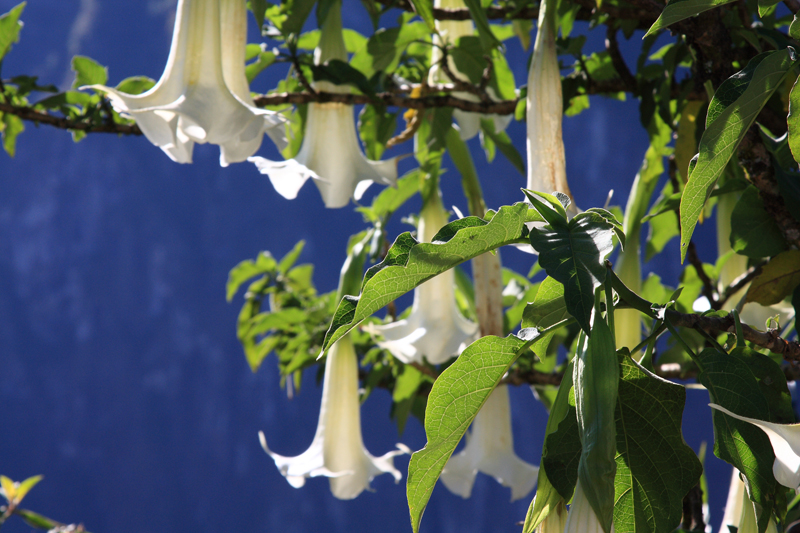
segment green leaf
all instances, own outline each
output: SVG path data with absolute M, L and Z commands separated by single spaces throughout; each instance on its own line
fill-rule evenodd
M 92 59 L 88 57 L 76 55 L 72 60 L 72 70 L 75 72 L 76 76 L 72 86 L 75 90 L 84 86 L 93 85 L 106 85 L 108 77 L 107 68 L 102 66 Z
M 64 525 L 53 520 L 31 511 L 24 509 L 16 509 L 14 514 L 20 515 L 26 523 L 35 528 L 51 531 L 56 530 Z
M 248 0 L 247 6 L 253 14 L 256 20 L 259 30 L 263 27 L 264 23 L 265 14 L 267 7 L 268 3 L 264 0 Z
M 483 49 L 487 52 L 494 48 L 502 47 L 502 44 L 493 33 L 487 17 L 486 12 L 482 5 L 480 0 L 464 0 L 477 29 Z
M 414 169 L 397 180 L 397 187 L 388 187 L 382 190 L 374 199 L 370 207 L 358 207 L 357 210 L 364 214 L 366 218 L 372 221 L 377 221 L 382 219 L 386 219 L 398 209 L 410 198 L 419 191 L 420 174 L 419 169 Z
M 541 330 L 554 325 L 570 317 L 564 298 L 564 285 L 548 275 L 542 282 L 539 287 L 533 302 L 528 304 L 523 311 L 522 322 L 522 328 L 535 327 Z M 550 342 L 555 330 L 542 336 L 533 344 L 532 349 L 541 360 L 545 359 Z
M 731 215 L 731 225 L 730 242 L 732 249 L 743 255 L 753 258 L 771 257 L 778 254 L 786 248 L 786 244 L 780 229 L 775 221 L 767 212 L 759 195 L 759 191 L 755 186 L 749 185 L 736 204 Z
M 799 77 L 795 81 L 789 95 L 789 110 L 787 119 L 788 129 L 788 140 L 791 151 L 796 162 L 800 163 L 800 84 L 798 84 Z M 800 22 L 797 22 L 797 16 L 792 24 L 792 28 L 797 28 L 798 33 L 800 33 Z
M 788 31 L 789 37 L 796 40 L 800 40 L 800 20 L 796 14 L 795 14 L 791 23 Z
M 603 318 L 594 322 L 591 336 L 578 339 L 578 351 L 573 361 L 574 367 L 573 376 L 578 427 L 582 450 L 578 470 L 581 487 L 605 531 L 610 533 L 613 515 L 615 497 L 616 447 L 616 430 L 615 413 L 618 395 L 619 367 L 613 334 Z
M 548 418 L 546 429 L 541 463 L 538 475 L 536 496 L 530 505 L 523 528 L 523 533 L 533 533 L 550 512 L 562 501 L 568 501 L 572 491 L 571 489 L 565 498 L 550 480 L 551 474 L 554 479 L 561 481 L 566 477 L 562 475 L 553 475 L 559 470 L 561 466 L 553 468 L 553 473 L 549 473 L 546 464 L 546 458 L 559 455 L 564 450 L 557 441 L 553 447 L 554 439 L 549 441 L 550 435 L 555 435 L 564 421 L 571 416 L 572 425 L 577 429 L 574 405 L 570 405 L 570 392 L 572 388 L 572 362 L 567 367 Z M 574 443 L 578 442 L 577 456 L 580 456 L 580 442 L 576 432 L 568 443 L 574 449 Z M 574 475 L 572 487 L 577 476 L 577 457 L 574 461 Z
M 768 357 L 747 348 L 741 347 L 735 349 L 729 354 L 710 348 L 704 350 L 697 356 L 702 370 L 697 379 L 708 389 L 712 401 L 739 415 L 779 423 L 790 423 L 794 421 L 791 400 L 784 375 L 780 367 Z M 783 489 L 776 481 L 772 472 L 772 466 L 775 458 L 769 439 L 765 433 L 751 424 L 733 418 L 714 409 L 712 415 L 715 435 L 714 452 L 716 456 L 731 464 L 745 475 L 750 499 L 760 506 L 759 530 L 763 532 L 771 513 L 780 502 Z
M 504 131 L 498 133 L 494 131 L 494 121 L 483 119 L 481 122 L 481 128 L 483 135 L 491 140 L 500 152 L 514 167 L 521 175 L 526 176 L 525 163 L 519 152 L 513 144 L 508 134 Z
M 6 476 L 0 475 L 0 486 L 7 501 L 10 503 L 16 499 L 16 495 L 17 489 L 15 484 L 12 479 L 11 479 Z
M 16 140 L 19 134 L 25 129 L 23 121 L 17 116 L 7 113 L 4 114 L 0 113 L 0 117 L 2 117 L 2 122 L 0 122 L 0 132 L 2 133 L 3 141 L 3 146 L 6 152 L 12 157 L 15 155 L 16 144 Z
M 414 10 L 423 20 L 431 32 L 436 32 L 435 21 L 433 14 L 433 4 L 432 0 L 410 0 Z
M 368 79 L 378 72 L 391 72 L 395 70 L 402 55 L 409 45 L 417 41 L 430 42 L 430 31 L 425 23 L 419 22 L 413 23 L 406 23 L 399 27 L 378 30 L 369 38 L 364 46 L 353 55 L 350 62 L 351 66 L 362 72 Z
M 17 488 L 16 493 L 16 502 L 20 503 L 30 490 L 43 479 L 43 475 L 36 475 L 28 478 L 21 482 Z
M 762 271 L 751 283 L 746 296 L 746 302 L 755 302 L 765 306 L 777 304 L 793 292 L 800 283 L 800 250 L 787 250 L 774 257 L 763 267 Z
M 451 366 L 446 369 L 436 380 L 429 395 L 425 416 L 426 446 L 412 455 L 409 465 L 407 485 L 407 496 L 413 532 L 418 532 L 421 519 L 435 484 L 443 468 L 476 415 L 510 366 L 531 342 L 513 335 L 503 338 L 491 336 L 484 337 L 467 347 Z
M 594 315 L 594 291 L 605 279 L 606 274 L 605 259 L 612 251 L 615 226 L 597 212 L 584 212 L 573 217 L 567 224 L 556 226 L 550 225 L 532 230 L 530 236 L 531 245 L 539 252 L 539 263 L 547 274 L 564 285 L 567 310 L 576 319 L 583 330 L 589 334 Z
M 794 49 L 789 49 L 761 54 L 750 61 L 756 64 L 754 69 L 750 65 L 724 82 L 717 91 L 709 107 L 706 129 L 701 139 L 699 147 L 699 157 L 682 195 L 680 209 L 681 233 L 681 260 L 685 258 L 686 251 L 699 217 L 715 185 L 745 134 L 766 102 L 780 84 L 795 62 L 796 56 Z M 746 90 L 740 92 L 746 82 Z
M 359 298 L 346 297 L 340 302 L 324 341 L 323 350 L 327 350 L 333 343 L 377 310 L 436 275 L 483 253 L 520 240 L 526 236 L 527 230 L 525 225 L 528 208 L 526 203 L 519 203 L 512 206 L 503 206 L 489 221 L 476 217 L 467 217 L 450 223 L 440 230 L 434 238 L 435 243 L 419 243 L 407 232 L 400 235 L 388 252 L 383 262 L 370 268 L 366 274 Z
M 226 286 L 226 298 L 229 303 L 232 298 L 244 282 L 256 276 L 276 269 L 277 263 L 273 257 L 267 252 L 262 252 L 258 257 L 256 261 L 248 260 L 242 261 L 229 272 L 228 280 Z
M 546 436 L 542 460 L 542 466 L 554 487 L 565 501 L 569 501 L 572 497 L 578 478 L 578 470 L 582 449 L 576 409 L 574 391 L 567 390 L 568 396 L 567 405 L 561 408 L 566 410 L 557 426 L 557 430 Z M 572 384 L 573 367 L 571 363 L 566 370 L 571 373 L 568 379 L 565 372 L 565 380 Z
M 156 81 L 146 76 L 132 76 L 121 81 L 116 87 L 118 91 L 133 95 L 139 95 L 151 89 L 155 85 Z
M 683 498 L 697 483 L 702 472 L 702 467 L 695 453 L 683 440 L 681 430 L 681 418 L 685 403 L 685 388 L 652 375 L 627 356 L 620 356 L 621 373 L 618 392 L 619 399 L 616 411 L 617 445 L 615 488 L 614 530 L 619 533 L 670 533 L 680 524 Z
M 389 113 L 384 105 L 366 105 L 359 115 L 358 126 L 361 139 L 365 147 L 365 153 L 368 159 L 373 160 L 379 160 L 383 154 L 387 142 L 394 134 L 397 128 L 397 112 Z
M 0 16 L 0 62 L 10 49 L 12 44 L 18 42 L 20 31 L 23 25 L 19 20 L 22 12 L 25 7 L 27 2 L 22 2 L 14 7 L 8 12 Z
M 646 37 L 670 25 L 685 19 L 716 7 L 730 3 L 735 0 L 671 0 L 659 17 L 644 36 Z
M 299 240 L 293 247 L 280 261 L 277 266 L 278 271 L 282 274 L 286 275 L 295 264 L 299 256 L 303 251 L 305 244 L 305 240 Z
M 337 85 L 349 85 L 358 89 L 363 93 L 367 95 L 374 95 L 375 91 L 369 81 L 364 74 L 347 63 L 337 59 L 327 60 L 323 65 L 312 65 L 311 68 L 315 81 L 327 81 Z

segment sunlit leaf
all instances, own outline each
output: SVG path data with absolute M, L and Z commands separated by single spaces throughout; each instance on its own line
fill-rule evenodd
M 746 302 L 755 302 L 765 306 L 777 304 L 793 292 L 800 283 L 800 250 L 789 250 L 779 254 L 773 258 L 762 268 L 762 272 L 752 281 L 746 296 Z
M 664 9 L 660 16 L 647 32 L 645 37 L 654 33 L 670 25 L 713 8 L 730 3 L 734 0 L 672 0 Z

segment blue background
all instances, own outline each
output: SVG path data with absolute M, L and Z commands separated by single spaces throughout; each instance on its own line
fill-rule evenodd
M 325 210 L 313 185 L 307 184 L 296 201 L 285 201 L 249 163 L 219 168 L 217 146 L 196 146 L 193 165 L 176 165 L 145 139 L 96 134 L 74 145 L 68 133 L 27 123 L 14 159 L 0 153 L 0 473 L 18 479 L 41 473 L 46 478 L 28 497 L 24 505 L 62 522 L 82 522 L 93 532 L 346 531 L 410 532 L 404 486 L 383 475 L 373 482 L 374 490 L 346 503 L 332 498 L 325 478 L 311 479 L 300 491 L 290 487 L 258 445 L 257 432 L 264 429 L 274 451 L 286 455 L 298 455 L 311 443 L 321 396 L 311 373 L 292 401 L 280 387 L 274 361 L 268 358 L 259 373 L 250 372 L 234 333 L 241 296 L 226 304 L 224 287 L 229 269 L 265 249 L 280 257 L 302 238 L 308 242 L 300 261 L 316 263 L 315 281 L 322 292 L 334 289 L 348 236 L 365 226 L 353 209 Z M 159 78 L 169 49 L 175 0 L 124 2 L 32 0 L 24 11 L 21 39 L 3 63 L 3 78 L 27 73 L 65 88 L 73 82 L 68 62 L 74 54 L 87 55 L 110 67 L 110 85 L 137 73 Z M 609 189 L 628 190 L 648 145 L 638 119 L 638 103 L 592 98 L 590 109 L 564 123 L 569 180 L 579 206 L 604 205 Z M 530 499 L 509 504 L 509 490 L 480 474 L 471 499 L 465 501 L 438 485 L 423 519 L 423 531 L 518 531 Z M 365 444 L 374 455 L 384 454 L 400 441 L 417 450 L 426 442 L 420 423 L 413 418 L 401 437 L 389 419 L 390 395 L 377 390 L 362 408 Z M 523 459 L 538 464 L 546 415 L 526 386 L 512 390 L 516 450 Z M 519 201 L 525 179 L 501 158 L 489 167 L 476 139 L 470 142 L 490 207 Z M 712 444 L 706 392 L 688 390 L 686 440 L 696 451 L 704 439 Z M 729 467 L 710 456 L 712 525 L 719 524 L 727 488 Z M 652 268 L 674 286 L 680 268 L 675 241 Z M 360 2 L 345 0 L 344 25 L 369 34 L 370 25 Z M 466 210 L 456 171 L 444 175 L 445 203 Z M 515 41 L 509 41 L 509 58 L 520 86 L 526 80 L 526 55 Z M 698 233 L 704 260 L 714 258 L 713 227 L 707 223 Z M 503 263 L 525 273 L 531 266 L 532 257 L 509 249 Z M 272 88 L 284 71 L 274 67 L 257 79 L 256 90 Z M 514 122 L 507 131 L 524 155 L 525 125 Z M 624 49 L 632 65 L 641 38 L 638 34 Z M 395 234 L 406 229 L 398 219 L 419 205 L 412 202 L 390 228 Z M 4 526 L 10 533 L 30 530 L 13 518 Z M 267 139 L 259 155 L 279 157 Z M 601 47 L 603 31 L 591 35 L 590 46 Z M 408 457 L 399 457 L 395 462 L 405 474 Z M 3 13 L 17 2 L 0 0 Z M 400 172 L 411 169 L 412 159 L 405 159 Z M 387 155 L 410 151 L 408 144 Z

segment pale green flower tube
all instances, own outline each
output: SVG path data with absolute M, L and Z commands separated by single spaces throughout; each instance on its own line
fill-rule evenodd
M 254 163 L 260 172 L 267 175 L 276 191 L 287 199 L 294 199 L 307 180 L 312 178 L 319 191 L 327 208 L 339 208 L 348 205 L 351 198 L 358 200 L 373 182 L 394 186 L 397 178 L 397 158 L 380 161 L 369 161 L 361 151 L 351 104 L 329 103 L 309 103 L 302 147 L 294 159 L 275 161 L 260 157 L 251 157 L 247 160 Z M 336 59 L 347 62 L 347 54 L 342 32 L 341 11 L 342 5 L 340 1 L 331 6 L 321 29 L 320 42 L 314 53 L 315 63 L 319 64 Z M 350 87 L 322 81 L 314 83 L 315 89 L 326 92 L 341 93 L 350 93 Z
M 325 476 L 330 477 L 330 489 L 335 497 L 341 499 L 353 499 L 366 489 L 373 478 L 382 473 L 391 473 L 397 483 L 403 475 L 393 466 L 393 458 L 398 454 L 411 452 L 404 445 L 398 444 L 398 449 L 379 457 L 373 457 L 364 447 L 361 430 L 358 384 L 358 366 L 356 353 L 350 335 L 345 335 L 328 352 L 325 369 L 321 407 L 315 436 L 309 449 L 299 456 L 289 457 L 279 455 L 270 450 L 263 432 L 259 433 L 261 445 L 274 461 L 281 473 L 294 488 L 303 487 L 306 477 Z
M 572 503 L 568 515 L 565 528 L 563 533 L 604 533 L 603 528 L 583 490 L 579 480 L 576 484 Z M 614 532 L 613 524 L 610 533 Z
M 443 53 L 441 47 L 448 44 L 453 45 L 462 37 L 474 35 L 475 28 L 472 19 L 462 20 L 436 20 L 435 25 L 439 34 L 433 36 L 433 45 L 431 55 L 431 67 L 428 77 L 428 83 L 432 85 L 454 81 L 449 79 L 441 67 Z M 495 132 L 500 132 L 506 129 L 512 118 L 511 114 L 503 116 L 495 114 L 486 115 L 453 109 L 453 118 L 457 121 L 459 134 L 462 140 L 469 140 L 479 133 L 481 119 L 487 119 L 493 121 Z M 463 0 L 434 0 L 434 8 L 463 9 L 467 7 Z M 461 81 L 470 82 L 469 78 L 458 69 L 453 58 L 448 57 L 448 69 Z M 464 92 L 456 92 L 452 94 L 459 98 L 472 101 L 480 101 L 476 95 Z M 496 99 L 492 88 L 486 88 L 489 96 Z
M 549 513 L 537 530 L 538 533 L 562 533 L 565 531 L 568 515 L 566 506 L 562 499 Z
M 567 181 L 564 145 L 562 136 L 563 104 L 560 73 L 555 42 L 556 32 L 556 5 L 551 1 L 545 1 L 541 4 L 537 33 L 528 77 L 527 108 L 527 146 L 528 164 L 527 189 L 549 193 L 557 191 L 572 197 Z M 574 200 L 569 209 L 572 215 L 577 212 Z
M 473 421 L 471 432 L 466 434 L 466 446 L 461 452 L 450 457 L 441 474 L 442 483 L 452 492 L 466 498 L 470 497 L 477 472 L 482 472 L 495 478 L 501 485 L 511 488 L 511 500 L 515 501 L 527 495 L 533 488 L 537 481 L 538 468 L 520 459 L 514 451 L 508 385 L 499 385 L 491 394 Z
M 245 52 L 247 25 L 245 3 L 241 0 L 179 0 L 172 42 L 165 70 L 156 85 L 145 93 L 134 95 L 121 92 L 113 88 L 97 85 L 88 87 L 105 93 L 116 111 L 134 120 L 150 142 L 158 146 L 175 162 L 191 164 L 194 143 L 208 143 L 220 145 L 220 166 L 243 161 L 259 149 L 265 131 L 278 145 L 285 146 L 280 116 L 273 112 L 255 107 L 245 73 Z
M 422 362 L 424 356 L 431 364 L 440 364 L 459 354 L 475 339 L 478 332 L 478 325 L 461 316 L 455 297 L 455 272 L 450 269 L 425 282 L 414 290 L 414 297 L 411 311 L 407 318 L 383 325 L 367 325 L 364 330 L 376 335 L 381 335 L 385 338 L 377 344 L 387 350 L 404 363 Z M 425 204 L 420 214 L 418 237 L 421 242 L 431 242 L 438 231 L 447 224 L 448 216 L 438 194 L 434 194 Z

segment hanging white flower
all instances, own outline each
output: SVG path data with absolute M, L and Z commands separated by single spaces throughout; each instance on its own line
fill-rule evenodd
M 280 118 L 275 112 L 255 108 L 245 74 L 246 8 L 244 0 L 179 0 L 172 42 L 166 67 L 160 79 L 153 88 L 140 95 L 127 94 L 105 86 L 96 85 L 88 87 L 105 92 L 116 111 L 135 120 L 147 139 L 160 148 L 173 160 L 180 163 L 191 163 L 194 143 L 212 143 L 220 146 L 220 164 L 226 167 L 229 163 L 243 161 L 259 149 L 265 131 L 278 144 L 284 143 Z
M 568 514 L 565 504 L 562 499 L 550 512 L 537 529 L 537 533 L 563 533 L 565 529 L 567 520 Z
M 261 173 L 267 175 L 277 192 L 288 199 L 294 199 L 307 180 L 313 178 L 327 208 L 338 208 L 347 205 L 352 197 L 358 200 L 373 182 L 394 186 L 397 178 L 397 158 L 381 161 L 373 161 L 366 159 L 361 150 L 356 132 L 352 106 L 339 103 L 309 103 L 308 108 L 303 143 L 299 152 L 292 160 L 274 161 L 259 157 L 252 157 L 247 160 L 253 162 Z M 322 27 L 319 45 L 315 50 L 314 64 L 320 64 L 333 59 L 347 61 L 347 54 L 342 33 L 341 14 L 341 3 L 337 2 L 329 10 Z M 326 82 L 315 82 L 314 89 L 326 92 L 348 93 L 351 89 Z
M 317 429 L 311 445 L 304 453 L 295 457 L 286 457 L 272 452 L 268 447 L 264 433 L 259 431 L 261 445 L 274 461 L 281 473 L 294 488 L 301 488 L 308 477 L 329 476 L 331 492 L 337 499 L 353 499 L 366 489 L 373 478 L 382 473 L 390 473 L 398 483 L 403 475 L 393 466 L 393 458 L 397 455 L 411 452 L 405 445 L 397 444 L 398 450 L 392 451 L 380 457 L 373 457 L 364 447 L 361 433 L 357 359 L 350 334 L 335 343 L 328 353 L 324 377 L 322 399 Z
M 730 530 L 728 526 L 736 527 L 739 533 L 758 533 L 759 530 L 755 513 L 754 503 L 749 498 L 746 492 L 744 483 L 741 479 L 739 471 L 735 468 L 733 468 L 727 501 L 721 526 L 719 532 L 726 532 Z M 776 533 L 777 529 L 775 522 L 771 518 L 765 533 Z
M 527 495 L 537 483 L 538 467 L 523 461 L 514 453 L 509 400 L 507 385 L 500 385 L 492 393 L 473 421 L 471 432 L 466 434 L 466 445 L 463 450 L 449 459 L 442 472 L 441 479 L 445 486 L 452 492 L 466 498 L 470 497 L 476 475 L 480 471 L 495 478 L 501 485 L 511 488 L 511 500 L 515 501 Z
M 780 484 L 793 489 L 800 487 L 800 424 L 779 424 L 738 415 L 717 404 L 708 404 L 713 408 L 719 410 L 728 415 L 739 420 L 747 422 L 757 426 L 768 436 L 776 457 L 773 467 L 773 473 L 776 479 Z
M 460 37 L 474 35 L 474 22 L 470 19 L 458 21 L 454 20 L 435 20 L 435 26 L 440 35 L 434 35 L 428 83 L 432 85 L 443 83 L 448 83 L 452 81 L 440 66 L 443 57 L 442 46 L 456 44 Z M 511 121 L 513 115 L 482 114 L 453 109 L 453 117 L 457 123 L 460 136 L 462 140 L 469 140 L 479 133 L 481 119 L 488 119 L 493 121 L 495 131 L 500 132 L 505 130 Z M 434 8 L 463 9 L 467 7 L 463 0 L 434 0 Z M 452 57 L 448 57 L 448 69 L 461 81 L 469 83 L 469 78 L 458 70 Z M 476 95 L 464 92 L 454 92 L 453 96 L 478 103 L 479 99 Z M 487 88 L 487 92 L 492 99 L 497 100 L 492 88 Z
M 421 362 L 424 356 L 431 364 L 440 364 L 461 353 L 476 337 L 478 326 L 461 315 L 455 299 L 455 275 L 452 268 L 425 282 L 414 290 L 414 297 L 411 311 L 408 317 L 389 324 L 379 325 L 372 324 L 364 327 L 369 333 L 382 335 L 385 340 L 377 342 L 379 346 L 387 350 L 404 363 Z M 421 211 L 418 233 L 421 242 L 431 242 L 437 231 L 447 224 L 447 214 L 438 195 L 429 200 Z
M 604 533 L 603 528 L 593 509 L 581 487 L 579 479 L 575 487 L 572 503 L 569 510 L 564 533 Z M 611 533 L 615 530 L 612 524 Z
M 549 193 L 557 191 L 572 197 L 567 181 L 564 145 L 562 135 L 562 98 L 561 79 L 555 41 L 556 32 L 555 7 L 543 5 L 540 14 L 528 79 L 527 106 L 527 146 L 528 164 L 527 189 Z M 574 215 L 577 211 L 574 202 L 569 207 L 569 213 Z

